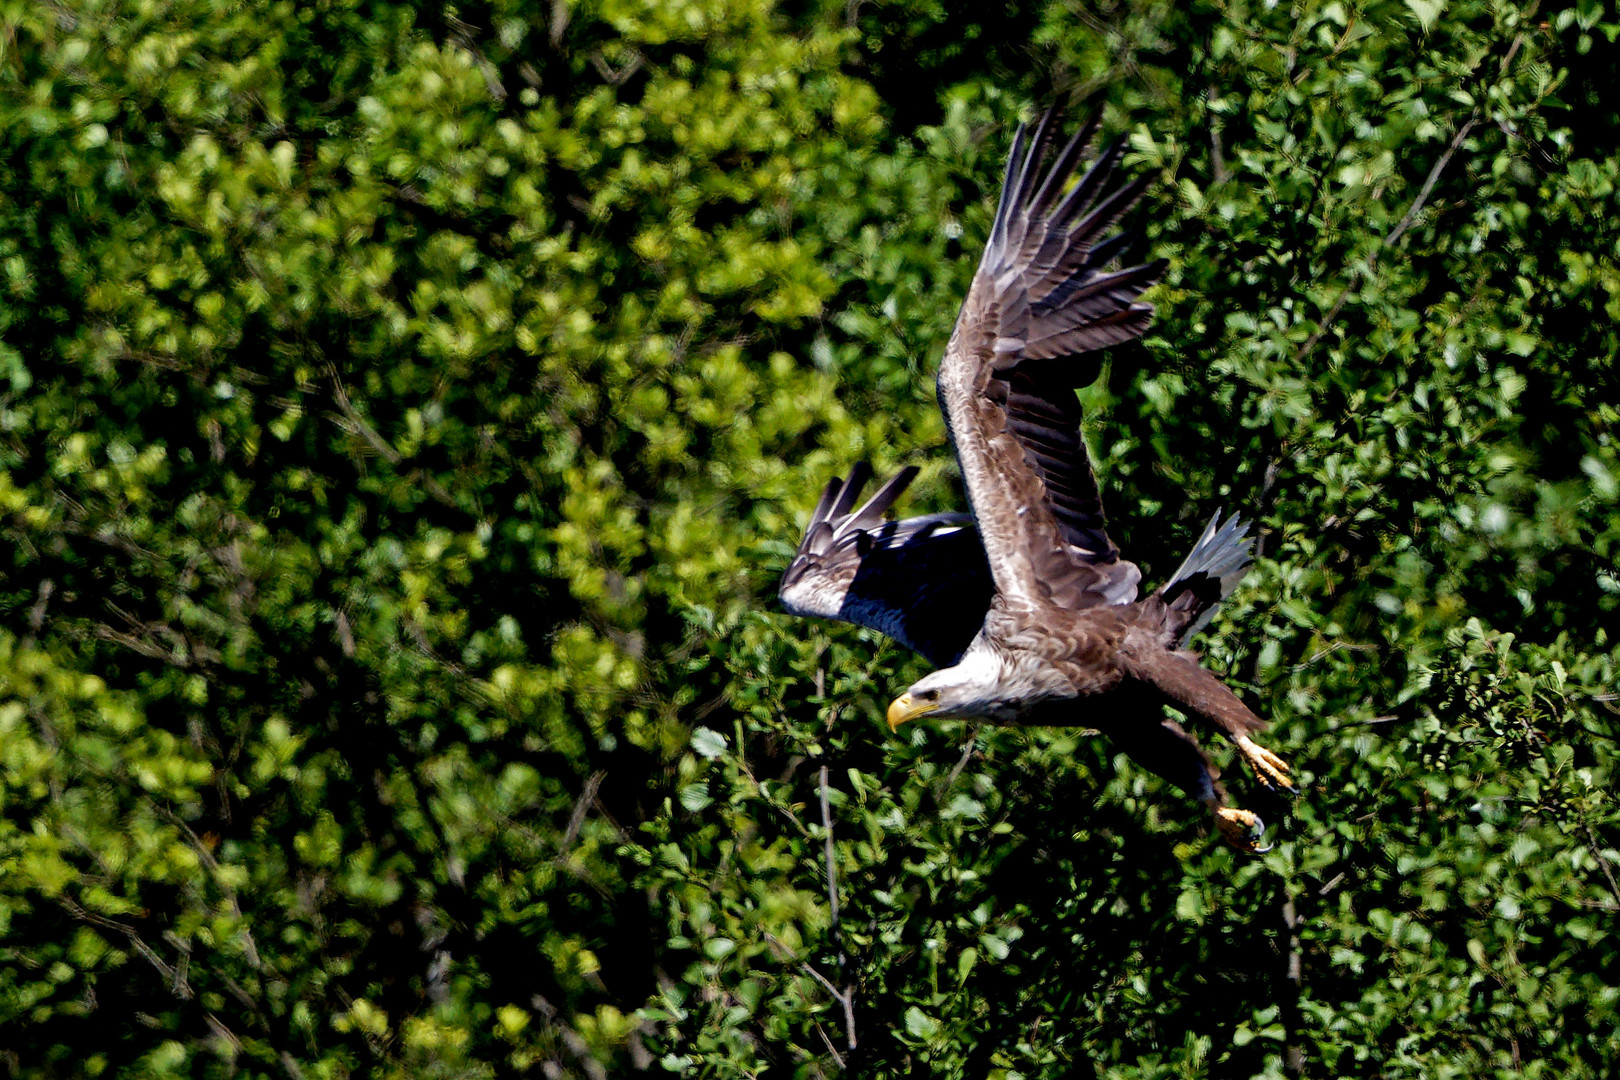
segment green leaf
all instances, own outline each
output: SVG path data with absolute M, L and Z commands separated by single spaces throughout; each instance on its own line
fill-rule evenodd
M 1421 28 L 1426 32 L 1432 29 L 1447 5 L 1446 0 L 1403 0 L 1408 9 L 1412 12 Z

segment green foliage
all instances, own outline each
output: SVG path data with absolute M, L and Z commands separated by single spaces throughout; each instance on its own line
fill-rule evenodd
M 0 1058 L 13 1076 L 599 1076 L 638 1069 L 705 1074 L 1174 1077 L 1179 1075 L 1596 1076 L 1619 1055 L 1613 917 L 1620 910 L 1614 620 L 1620 597 L 1616 21 L 1595 3 L 1544 11 L 1470 1 L 1030 4 L 964 17 L 931 0 L 786 5 L 757 0 L 222 3 L 0 2 L 0 667 Z M 868 633 L 773 614 L 774 583 L 820 484 L 858 459 L 924 465 L 911 506 L 960 506 L 930 377 L 984 237 L 1012 125 L 1057 88 L 1087 99 L 1158 183 L 1135 220 L 1141 251 L 1170 259 L 1153 335 L 1110 356 L 1108 378 L 1082 393 L 1116 538 L 1155 580 L 1174 565 L 1217 503 L 1260 519 L 1261 558 L 1203 647 L 1266 717 L 1307 791 L 1285 804 L 1230 776 L 1280 841 L 1264 859 L 1242 859 L 1210 838 L 1198 808 L 1085 732 L 936 724 L 890 736 L 881 710 L 924 666 Z

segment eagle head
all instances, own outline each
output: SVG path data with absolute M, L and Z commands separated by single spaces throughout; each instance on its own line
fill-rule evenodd
M 1003 699 L 1001 680 L 1002 670 L 991 653 L 970 649 L 956 666 L 936 670 L 918 681 L 891 703 L 887 711 L 887 721 L 891 730 L 897 730 L 902 723 L 926 715 L 941 719 L 1000 718 L 1009 710 Z

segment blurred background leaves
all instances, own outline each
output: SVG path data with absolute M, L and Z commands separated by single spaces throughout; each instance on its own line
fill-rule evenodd
M 965 15 L 933 0 L 478 2 L 0 2 L 0 631 L 0 1060 L 13 1076 L 603 1076 L 641 1069 L 718 1076 L 1600 1075 L 1616 1054 L 1615 622 L 1619 533 L 1616 19 L 1598 3 L 997 3 Z M 925 466 L 911 508 L 961 506 L 930 377 L 979 251 L 1016 120 L 1056 97 L 1129 140 L 1131 168 L 1159 177 L 1134 221 L 1138 253 L 1170 259 L 1153 335 L 1113 354 L 1083 402 L 1116 537 L 1154 580 L 1172 568 L 1216 504 L 1258 517 L 1260 559 L 1202 647 L 1265 716 L 1308 788 L 1290 805 L 1233 776 L 1280 842 L 1256 861 L 1212 843 L 1198 808 L 1085 732 L 943 724 L 889 736 L 880 708 L 924 667 L 869 633 L 774 614 L 774 584 L 821 484 L 859 459 Z

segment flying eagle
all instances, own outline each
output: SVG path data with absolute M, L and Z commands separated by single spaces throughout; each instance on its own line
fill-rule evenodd
M 991 233 L 941 363 L 936 385 L 972 511 L 889 521 L 884 517 L 917 472 L 908 466 L 856 507 L 871 470 L 863 464 L 828 484 L 779 589 L 784 607 L 792 613 L 833 618 L 874 628 L 922 654 L 939 667 L 893 701 L 886 714 L 891 730 L 916 717 L 977 718 L 997 723 L 1089 726 L 1105 731 L 1129 756 L 1208 805 L 1224 838 L 1240 849 L 1256 852 L 1265 827 L 1256 814 L 1229 805 L 1218 772 L 1188 732 L 1162 715 L 1165 704 L 1212 724 L 1232 740 L 1266 788 L 1293 792 L 1287 764 L 1253 739 L 1266 725 L 1185 646 L 1249 568 L 1247 524 L 1215 514 L 1183 564 L 1161 588 L 1138 600 L 1139 570 L 1107 536 L 1099 492 L 1080 433 L 1081 413 L 1075 390 L 1094 379 L 1098 366 L 1075 357 L 1138 337 L 1151 323 L 1153 308 L 1137 298 L 1163 274 L 1164 261 L 1108 270 L 1130 238 L 1106 233 L 1144 192 L 1146 178 L 1112 187 L 1121 144 L 1101 150 L 1081 180 L 1067 186 L 1098 124 L 1084 124 L 1041 175 L 1053 143 L 1055 113 L 1049 109 L 1032 134 L 1022 125 L 1014 140 Z

